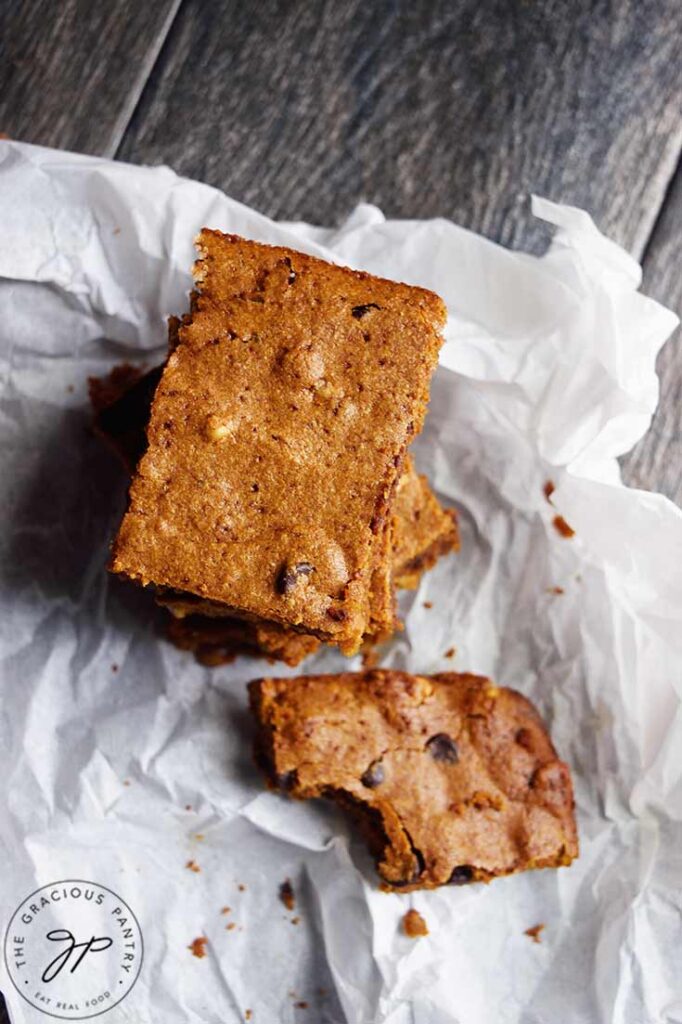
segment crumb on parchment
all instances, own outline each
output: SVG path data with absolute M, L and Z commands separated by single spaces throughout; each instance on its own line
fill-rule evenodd
M 433 602 L 429 601 L 424 601 L 423 603 L 423 607 L 428 610 L 432 609 L 433 607 Z
M 540 944 L 542 940 L 541 938 L 541 934 L 545 927 L 545 923 L 539 923 L 525 930 L 524 934 L 532 939 L 534 943 Z
M 555 490 L 555 483 L 551 480 L 547 480 L 543 487 L 543 492 L 546 499 L 548 503 L 552 504 L 551 497 Z
M 564 588 L 557 586 L 552 587 L 548 588 L 548 593 L 555 595 L 563 595 L 565 592 Z
M 453 646 L 446 651 L 444 655 L 445 658 L 450 659 L 454 658 L 456 654 L 456 647 Z
M 288 911 L 293 911 L 296 903 L 294 890 L 291 882 L 288 878 L 279 885 L 279 898 Z
M 204 958 L 206 955 L 206 945 L 208 944 L 208 940 L 205 936 L 201 936 L 194 939 L 191 944 L 187 947 L 196 958 Z
M 406 912 L 402 919 L 402 925 L 404 934 L 411 938 L 415 938 L 428 935 L 429 933 L 426 921 L 419 912 L 412 908 Z
M 574 530 L 561 515 L 556 515 L 552 521 L 555 529 L 561 536 L 568 539 L 572 538 L 575 534 Z
M 189 870 L 195 873 L 199 873 L 201 870 L 200 866 L 192 859 L 191 859 L 186 862 L 185 867 Z

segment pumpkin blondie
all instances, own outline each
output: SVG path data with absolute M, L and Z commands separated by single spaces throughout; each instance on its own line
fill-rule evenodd
M 402 891 L 487 880 L 527 869 L 568 865 L 579 853 L 570 769 L 559 760 L 540 717 L 529 701 L 519 694 L 475 675 L 446 673 L 425 678 L 387 669 L 368 672 L 258 680 L 249 685 L 251 706 L 259 726 L 255 754 L 271 785 L 296 798 L 330 797 L 355 816 L 373 852 L 384 887 Z
M 155 393 L 147 432 L 148 448 L 139 463 L 130 490 L 129 506 L 114 543 L 110 569 L 138 582 L 184 592 L 224 605 L 233 616 L 278 623 L 354 652 L 371 629 L 372 580 L 387 542 L 384 526 L 409 440 L 421 429 L 445 318 L 444 304 L 434 293 L 349 270 L 285 248 L 264 245 L 205 229 L 200 233 L 191 310 L 176 327 L 177 339 Z

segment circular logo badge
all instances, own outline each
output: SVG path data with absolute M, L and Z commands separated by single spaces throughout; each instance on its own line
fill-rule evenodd
M 46 885 L 34 892 L 23 901 L 12 916 L 5 935 L 4 951 L 6 967 L 14 987 L 31 1006 L 52 1017 L 67 1020 L 82 1020 L 100 1015 L 116 1006 L 130 991 L 138 977 L 143 959 L 143 941 L 139 924 L 133 912 L 123 899 L 108 888 L 89 881 L 65 880 Z

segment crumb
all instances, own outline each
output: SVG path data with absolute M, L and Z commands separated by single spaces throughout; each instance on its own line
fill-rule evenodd
M 295 907 L 295 894 L 290 880 L 286 879 L 279 887 L 279 898 L 288 911 L 293 911 Z
M 377 667 L 381 659 L 380 653 L 375 647 L 373 647 L 362 654 L 362 665 L 364 669 L 369 669 Z
M 300 1000 L 295 1003 L 296 1008 L 306 1009 L 308 1008 L 308 1004 L 305 1000 Z
M 558 533 L 565 538 L 571 538 L 574 536 L 575 532 L 562 516 L 558 515 L 553 518 L 553 524 Z
M 205 837 L 205 835 L 201 833 L 197 833 L 192 837 L 197 841 L 203 841 Z
M 410 909 L 404 915 L 402 921 L 403 930 L 405 935 L 411 938 L 429 935 L 428 928 L 425 919 L 414 909 Z
M 525 930 L 524 934 L 532 939 L 533 943 L 541 944 L 541 933 L 545 927 L 544 923 L 539 923 Z
M 316 991 L 319 996 L 324 997 L 327 995 L 327 989 L 323 987 L 319 987 Z
M 195 873 L 199 873 L 201 870 L 200 866 L 192 859 L 189 859 L 186 864 L 185 867 Z
M 192 810 L 192 806 L 190 805 L 186 805 L 185 808 L 186 811 L 190 811 Z
M 111 666 L 111 670 L 113 673 L 117 673 L 119 668 L 118 664 L 114 663 L 113 662 Z
M 224 906 L 223 908 L 222 906 L 220 913 L 223 915 L 227 914 L 231 912 L 231 908 L 228 906 Z
M 551 497 L 555 490 L 555 485 L 552 480 L 547 480 L 543 487 L 543 492 L 546 499 L 548 503 L 552 504 Z
M 235 922 L 230 922 L 225 926 L 225 930 L 226 930 L 230 931 L 235 929 L 237 927 L 236 926 Z
M 297 997 L 295 990 L 289 990 L 288 993 L 289 998 L 293 999 L 294 1001 Z
M 454 658 L 456 654 L 456 647 L 453 646 L 446 651 L 444 657 L 450 659 Z
M 246 886 L 240 883 L 239 885 L 238 883 L 238 889 L 241 893 L 242 892 L 246 890 Z
M 432 609 L 433 607 L 433 602 L 429 601 L 424 601 L 423 603 L 423 607 L 428 610 Z
M 206 954 L 206 946 L 209 940 L 204 936 L 195 938 L 187 948 L 191 951 L 194 956 L 198 958 L 203 958 Z
M 549 587 L 547 592 L 551 594 L 557 595 L 561 595 L 565 593 L 564 588 L 558 586 L 554 586 L 550 588 Z
M 122 784 L 127 787 L 131 786 L 129 785 L 131 784 L 129 779 L 124 779 Z
M 66 389 L 68 393 L 74 393 L 74 385 L 72 384 L 68 384 L 70 385 L 67 385 Z
M 115 235 L 119 235 L 121 233 L 121 229 L 120 227 L 116 227 L 113 231 L 114 236 Z
M 253 1017 L 252 1010 L 250 1009 L 246 1009 L 245 1012 L 245 1019 L 247 1022 L 252 1020 L 252 1015 Z
M 294 916 L 296 917 L 291 918 L 291 923 L 295 925 L 297 925 L 300 921 L 300 917 L 298 916 Z

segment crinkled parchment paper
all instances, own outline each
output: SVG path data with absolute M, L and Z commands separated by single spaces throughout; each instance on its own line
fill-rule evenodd
M 615 459 L 645 433 L 657 400 L 655 354 L 676 323 L 672 314 L 638 293 L 640 268 L 580 211 L 536 199 L 533 214 L 557 226 L 550 249 L 542 259 L 507 251 L 446 221 L 387 222 L 377 208 L 361 205 L 338 231 L 272 222 L 219 193 L 162 168 L 146 169 L 2 141 L 0 148 L 0 287 L 2 564 L 0 766 L 0 893 L 5 921 L 29 892 L 58 878 L 89 879 L 115 890 L 134 909 L 144 934 L 145 958 L 138 984 L 104 1019 L 181 1024 L 241 1022 L 248 1007 L 256 1024 L 298 1021 L 409 1024 L 665 1024 L 682 1021 L 682 513 L 663 497 L 623 488 Z M 547 718 L 558 750 L 574 769 L 582 853 L 573 867 L 414 896 L 381 894 L 369 858 L 333 807 L 291 804 L 267 792 L 251 761 L 245 682 L 258 675 L 289 670 L 250 659 L 209 671 L 164 642 L 150 596 L 106 576 L 107 545 L 123 508 L 126 481 L 112 458 L 89 433 L 85 380 L 124 360 L 154 364 L 164 351 L 166 315 L 186 309 L 193 236 L 204 225 L 291 246 L 440 292 L 451 315 L 425 428 L 415 455 L 443 499 L 461 510 L 462 553 L 442 561 L 402 603 L 407 628 L 386 653 L 384 664 L 425 672 L 455 668 L 486 673 L 533 698 Z M 429 937 L 410 941 L 399 930 L 400 917 L 412 905 L 428 919 Z M 21 999 L 3 973 L 3 985 L 15 1023 L 46 1019 Z M 310 671 L 351 668 L 340 655 L 327 652 L 305 664 Z M 277 900 L 278 885 L 288 876 L 298 896 L 294 912 Z M 576 531 L 568 540 L 552 524 L 559 513 Z M 203 960 L 186 948 L 202 934 L 208 941 Z M 542 944 L 533 944 L 523 931 L 543 922 Z M 553 508 L 542 494 L 546 480 L 556 483 Z

